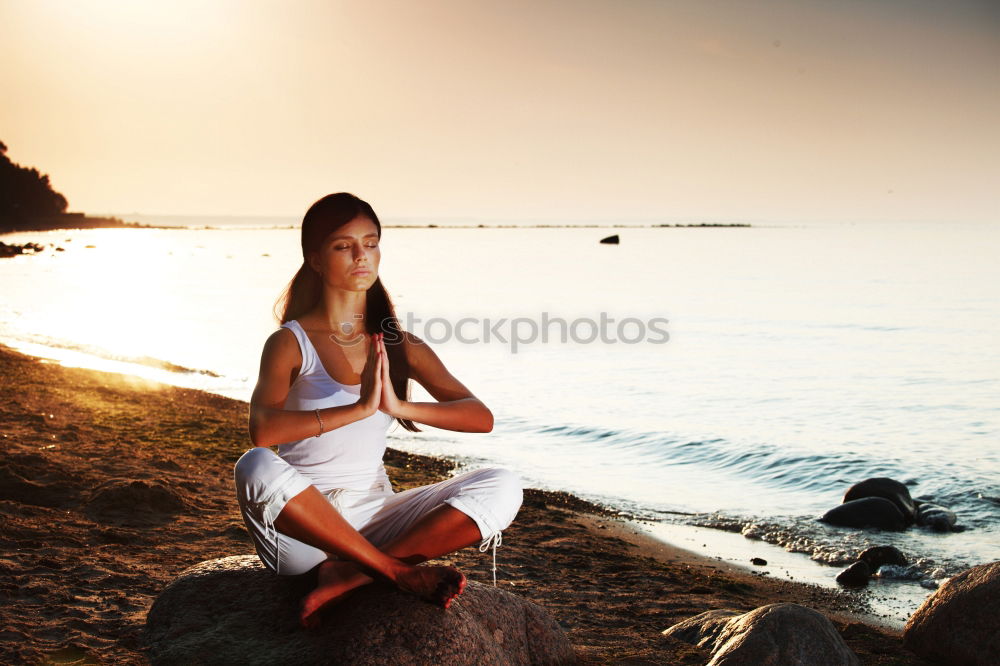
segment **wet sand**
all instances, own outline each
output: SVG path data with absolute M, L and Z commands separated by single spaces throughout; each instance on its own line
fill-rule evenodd
M 248 406 L 239 401 L 126 376 L 65 367 L 34 359 L 0 346 L 0 444 L 0 663 L 146 663 L 141 634 L 146 613 L 158 592 L 182 570 L 203 560 L 253 552 L 238 511 L 232 484 L 232 464 L 249 446 L 245 428 Z M 604 510 L 568 494 L 527 489 L 523 508 L 498 549 L 498 585 L 546 607 L 566 630 L 583 663 L 706 663 L 708 653 L 660 635 L 660 631 L 692 615 L 714 608 L 750 609 L 769 603 L 793 600 L 828 615 L 864 664 L 925 664 L 902 648 L 898 633 L 867 624 L 855 613 L 858 596 L 754 575 L 651 539 Z M 389 450 L 385 464 L 397 490 L 446 479 L 454 465 L 448 461 Z M 471 547 L 448 558 L 472 579 L 490 583 L 491 555 Z

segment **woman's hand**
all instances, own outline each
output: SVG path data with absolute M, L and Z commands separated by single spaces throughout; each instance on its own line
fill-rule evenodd
M 382 383 L 381 400 L 378 409 L 393 417 L 397 417 L 402 403 L 396 395 L 391 381 L 389 360 L 382 332 L 378 336 L 378 349 L 381 359 L 381 367 Z
M 358 403 L 363 407 L 366 417 L 374 414 L 379 408 L 383 394 L 383 360 L 382 355 L 379 351 L 379 334 L 372 334 L 369 340 L 370 344 L 367 359 L 361 375 L 361 391 Z

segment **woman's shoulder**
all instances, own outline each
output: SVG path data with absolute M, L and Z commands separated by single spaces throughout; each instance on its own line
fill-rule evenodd
M 289 320 L 283 323 L 268 336 L 268 342 L 275 341 L 284 341 L 283 345 L 295 342 L 298 337 L 298 330 L 302 330 L 302 325 L 296 320 Z
M 428 347 L 423 340 L 413 333 L 405 330 L 399 330 L 395 332 L 395 338 L 403 347 L 408 357 L 414 353 L 420 353 L 423 349 Z
M 287 322 L 270 334 L 264 344 L 263 355 L 265 359 L 273 362 L 278 361 L 291 362 L 295 365 L 301 364 L 302 355 L 298 338 L 291 326 Z
M 437 356 L 431 347 L 421 338 L 415 334 L 408 331 L 398 331 L 397 336 L 403 346 L 404 352 L 406 356 L 407 362 L 412 370 L 419 372 L 423 369 L 432 367 L 440 362 Z

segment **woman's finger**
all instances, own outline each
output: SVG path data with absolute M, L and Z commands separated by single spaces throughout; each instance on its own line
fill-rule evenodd
M 381 373 L 378 362 L 378 357 L 374 336 L 370 336 L 369 340 L 370 342 L 367 359 L 362 372 L 362 388 L 364 395 L 368 395 L 368 391 L 377 391 L 380 387 L 379 381 Z
M 368 359 L 366 363 L 370 363 L 373 371 L 377 361 L 378 357 L 378 348 L 376 338 L 374 334 L 370 338 L 369 343 L 370 341 L 368 352 Z

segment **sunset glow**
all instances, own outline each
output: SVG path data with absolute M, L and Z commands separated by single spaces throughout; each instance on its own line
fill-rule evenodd
M 385 215 L 530 219 L 997 220 L 1000 173 L 1000 12 L 989 2 L 608 2 L 589 0 L 577 2 L 153 2 L 4 0 L 0 7 L 5 36 L 0 45 L 0 126 L 14 162 L 40 165 L 75 209 L 97 214 L 300 215 L 312 200 L 329 191 L 351 190 L 378 204 Z

